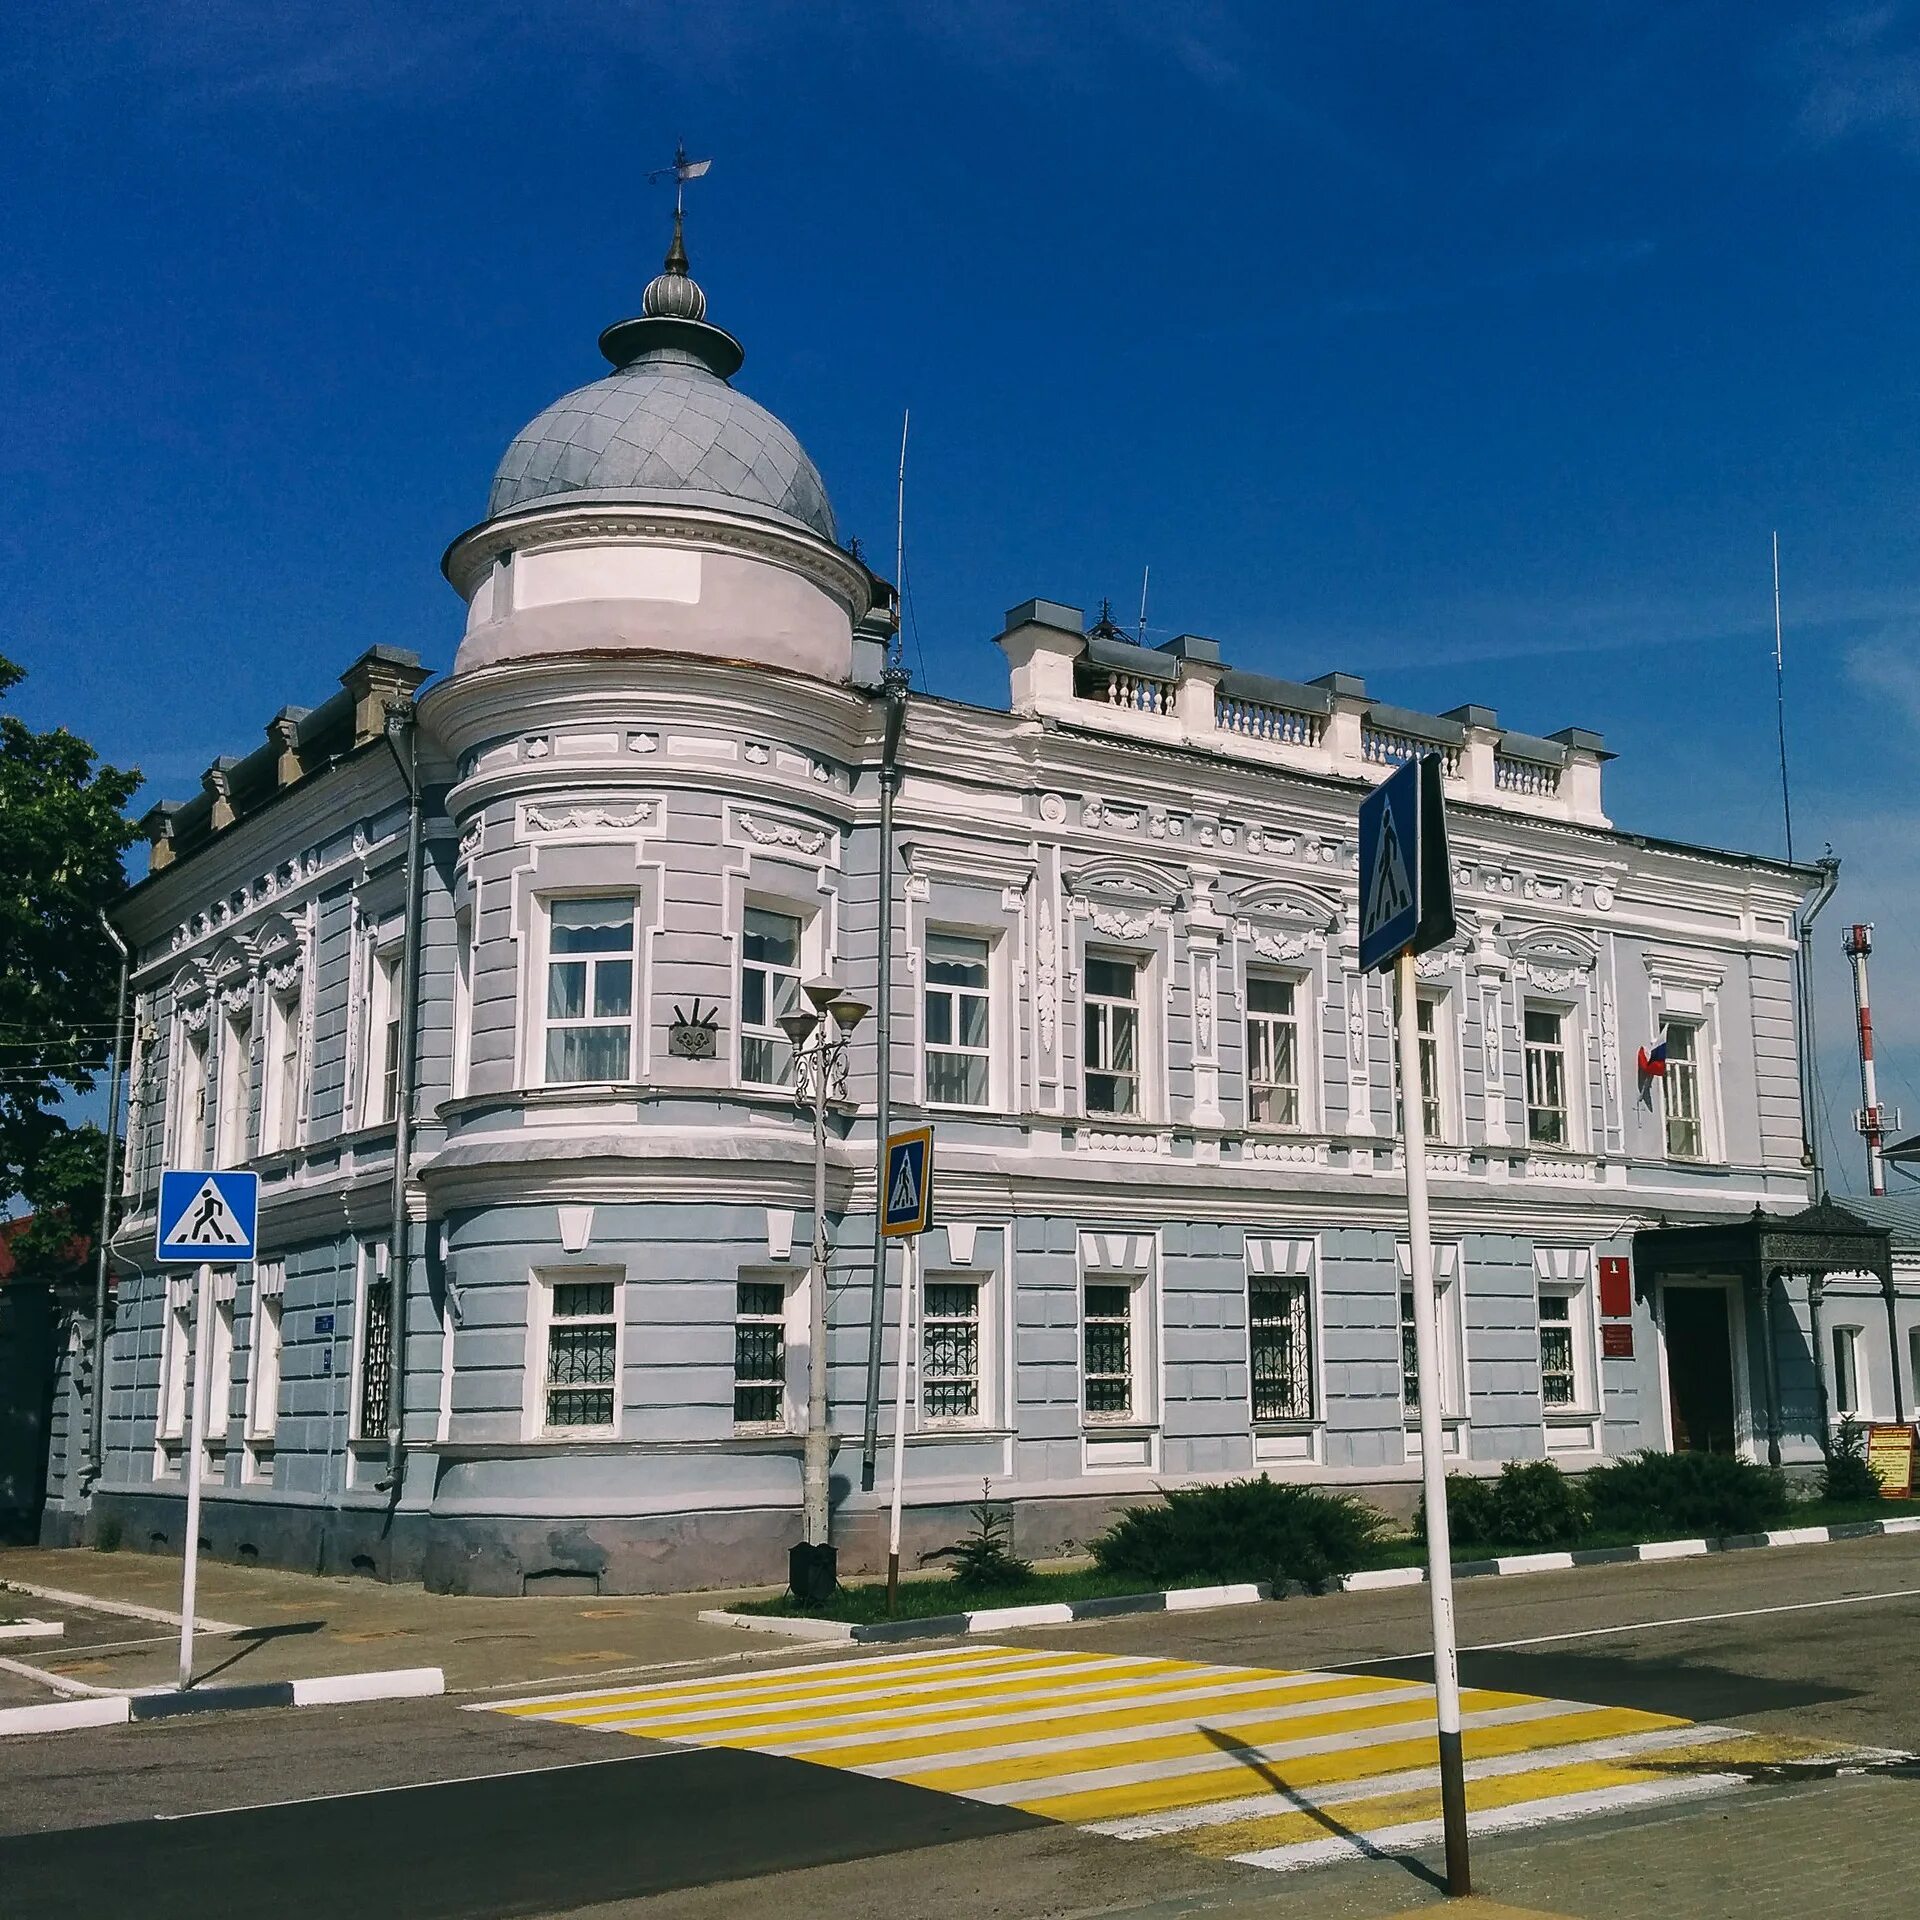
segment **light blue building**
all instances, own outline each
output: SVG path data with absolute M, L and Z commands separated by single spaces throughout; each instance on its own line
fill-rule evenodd
M 823 481 L 788 429 L 730 384 L 742 350 L 706 316 L 677 243 L 641 314 L 601 338 L 614 371 L 558 401 L 511 442 L 482 519 L 442 563 L 468 614 L 453 671 L 429 686 L 412 653 L 371 647 L 318 709 L 283 709 L 252 754 L 210 768 L 199 797 L 151 816 L 152 869 L 117 911 L 137 958 L 127 1194 L 98 1483 L 83 1472 L 78 1379 L 50 1529 L 178 1550 L 191 1353 L 190 1285 L 144 1258 L 163 1165 L 247 1164 L 263 1176 L 262 1257 L 216 1288 L 204 1533 L 214 1554 L 494 1592 L 780 1581 L 800 1530 L 815 1150 L 779 1018 L 818 975 L 887 1013 L 892 1123 L 936 1126 L 939 1199 L 924 1253 L 906 1454 L 908 1551 L 953 1539 L 983 1480 L 1014 1506 L 1022 1551 L 1058 1550 L 1157 1487 L 1263 1471 L 1350 1487 L 1403 1514 L 1417 1489 L 1402 1173 L 1385 983 L 1357 970 L 1355 822 L 1360 795 L 1409 753 L 1444 757 L 1459 934 L 1422 962 L 1418 1013 L 1441 1299 L 1446 1448 L 1464 1468 L 1550 1454 L 1573 1469 L 1642 1444 L 1766 1448 L 1757 1296 L 1738 1273 L 1636 1283 L 1634 1234 L 1807 1204 L 1795 1011 L 1796 926 L 1814 871 L 1635 835 L 1608 820 L 1598 734 L 1515 732 L 1485 708 L 1409 713 L 1338 672 L 1297 683 L 1236 670 L 1198 635 L 1150 649 L 1072 607 L 1031 598 L 1006 617 L 1007 709 L 910 696 L 890 752 L 892 590 L 838 542 Z M 833 1528 L 844 1572 L 883 1559 L 887 1481 L 862 1492 L 880 1018 L 857 1028 L 826 1151 Z M 1818 1452 L 1809 1328 L 1789 1302 L 1775 1433 L 1789 1462 Z M 407 964 L 409 753 L 422 784 L 417 984 Z M 1886 1323 L 1862 1309 L 1854 1398 L 1890 1394 Z M 407 1108 L 401 1258 L 394 1258 L 396 1121 Z M 891 898 L 882 901 L 881 804 L 895 779 Z M 890 1430 L 896 1285 L 888 1288 L 884 1378 Z M 1665 1079 L 1642 1078 L 1637 1053 L 1666 1038 Z

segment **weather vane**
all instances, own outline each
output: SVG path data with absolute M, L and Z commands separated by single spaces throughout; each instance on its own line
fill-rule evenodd
M 669 177 L 673 178 L 676 185 L 675 208 L 676 220 L 684 215 L 684 187 L 687 182 L 703 177 L 712 165 L 711 159 L 689 160 L 683 141 L 677 141 L 675 158 L 672 165 L 650 171 L 646 177 L 649 184 L 655 184 Z

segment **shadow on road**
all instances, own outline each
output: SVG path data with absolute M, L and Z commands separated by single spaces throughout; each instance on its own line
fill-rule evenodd
M 262 1645 L 279 1639 L 311 1635 L 324 1631 L 327 1622 L 315 1620 L 281 1624 L 273 1626 L 243 1630 L 227 1637 L 236 1647 L 228 1657 L 196 1675 L 196 1684 L 204 1684 L 229 1671 Z

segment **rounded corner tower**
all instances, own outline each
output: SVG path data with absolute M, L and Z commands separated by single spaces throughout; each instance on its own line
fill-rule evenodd
M 855 627 L 869 611 L 874 589 L 865 567 L 837 544 L 834 514 L 819 472 L 787 425 L 730 383 L 745 357 L 738 340 L 706 319 L 706 296 L 689 272 L 679 212 L 664 267 L 645 290 L 640 316 L 607 327 L 598 344 L 614 371 L 557 399 L 514 437 L 492 478 L 487 518 L 452 542 L 442 568 L 469 606 L 454 676 L 498 665 L 585 656 L 669 654 L 777 669 L 840 685 L 853 681 Z

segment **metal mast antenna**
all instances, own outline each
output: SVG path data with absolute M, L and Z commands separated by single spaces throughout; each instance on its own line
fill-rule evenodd
M 1791 863 L 1794 857 L 1793 829 L 1789 783 L 1784 698 L 1783 632 L 1782 624 L 1778 530 L 1772 536 L 1773 591 L 1776 634 L 1775 650 L 1777 726 L 1787 861 Z
M 911 408 L 903 410 L 903 423 L 897 477 L 896 549 L 895 585 L 897 600 L 897 614 L 903 610 L 905 587 L 904 560 L 904 505 L 905 471 Z M 904 622 L 896 616 L 892 665 L 899 668 L 904 662 Z
M 1138 625 L 1138 642 L 1144 647 L 1147 618 L 1148 590 L 1150 576 L 1150 564 L 1143 566 L 1143 580 Z

